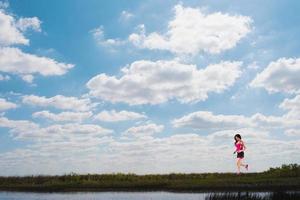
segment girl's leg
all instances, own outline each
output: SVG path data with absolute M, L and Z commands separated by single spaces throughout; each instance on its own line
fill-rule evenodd
M 244 164 L 242 163 L 242 159 L 240 159 L 240 166 L 242 166 L 246 168 L 248 171 L 248 164 Z
M 241 159 L 239 158 L 237 158 L 237 167 L 238 171 L 237 174 L 241 174 L 240 173 Z

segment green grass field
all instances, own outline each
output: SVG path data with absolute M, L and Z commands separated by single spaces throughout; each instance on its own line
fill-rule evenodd
M 81 175 L 72 173 L 67 175 L 59 176 L 35 176 L 13 177 L 0 177 L 0 190 L 25 191 L 38 191 L 42 192 L 59 191 L 174 191 L 178 192 L 195 191 L 238 191 L 236 190 L 255 191 L 296 190 L 300 191 L 300 165 L 296 164 L 290 164 L 275 168 L 271 168 L 267 171 L 259 173 L 249 173 L 238 176 L 233 173 L 191 173 L 187 174 L 179 173 L 175 173 L 160 175 L 155 174 L 147 175 L 125 174 L 120 173 L 110 174 L 91 174 Z

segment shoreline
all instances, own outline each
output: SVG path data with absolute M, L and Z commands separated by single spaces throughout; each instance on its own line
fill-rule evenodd
M 300 192 L 300 185 L 282 185 L 264 186 L 260 185 L 234 186 L 226 186 L 228 187 L 220 186 L 209 186 L 189 187 L 191 188 L 184 187 L 180 187 L 174 188 L 166 186 L 167 187 L 143 187 L 139 186 L 133 187 L 104 187 L 90 186 L 92 187 L 75 186 L 65 187 L 57 185 L 58 186 L 52 185 L 54 186 L 5 186 L 0 187 L 0 192 L 38 192 L 45 193 L 60 192 L 64 193 L 71 192 L 160 192 L 183 193 L 199 193 L 222 192 L 276 192 L 280 191 L 284 192 L 289 191 L 295 191 Z
M 41 190 L 0 190 L 0 194 L 2 192 L 7 192 L 16 193 L 14 192 L 21 193 L 46 193 L 44 194 L 51 193 L 105 193 L 109 192 L 120 193 L 147 193 L 158 192 L 175 193 L 180 194 L 180 193 L 184 194 L 193 193 L 200 193 L 198 194 L 205 193 L 245 193 L 250 192 L 248 193 L 265 192 L 275 193 L 278 192 L 300 192 L 300 190 L 293 190 L 287 189 L 289 190 L 279 190 L 281 191 L 275 190 L 199 190 L 195 191 L 187 190 L 180 191 L 168 190 L 57 190 L 51 190 L 47 191 Z

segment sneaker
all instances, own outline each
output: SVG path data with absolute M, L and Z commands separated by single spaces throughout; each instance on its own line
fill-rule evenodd
M 248 169 L 248 165 L 247 163 L 245 167 L 246 169 L 247 171 Z

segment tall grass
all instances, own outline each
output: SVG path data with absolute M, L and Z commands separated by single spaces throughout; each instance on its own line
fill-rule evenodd
M 205 197 L 205 200 L 299 200 L 300 198 L 300 193 L 298 192 L 271 192 L 270 194 L 264 195 L 254 194 L 256 193 L 251 193 L 245 192 L 247 193 L 212 193 Z

